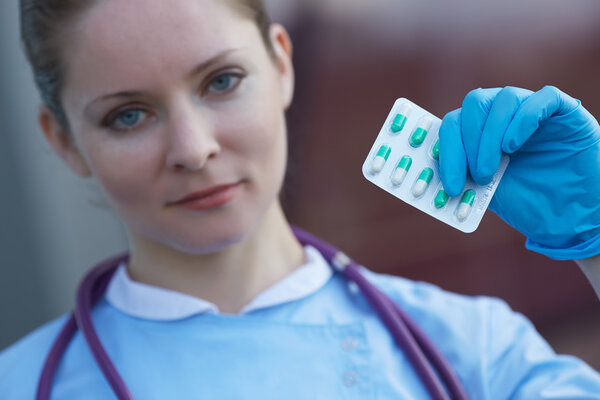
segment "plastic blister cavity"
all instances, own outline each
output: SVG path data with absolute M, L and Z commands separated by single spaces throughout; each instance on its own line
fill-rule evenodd
M 372 183 L 398 198 L 435 218 L 464 232 L 469 233 L 476 230 L 507 167 L 509 160 L 508 155 L 503 155 L 499 167 L 490 183 L 485 186 L 477 185 L 469 176 L 461 195 L 454 197 L 449 197 L 442 187 L 439 170 L 439 138 L 438 133 L 441 123 L 440 119 L 408 100 L 400 97 L 394 104 L 363 165 L 363 175 Z

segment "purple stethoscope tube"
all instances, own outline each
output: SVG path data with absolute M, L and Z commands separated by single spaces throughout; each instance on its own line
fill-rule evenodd
M 359 271 L 359 266 L 338 249 L 316 237 L 296 227 L 291 228 L 301 244 L 313 246 L 321 253 L 335 272 L 340 272 L 349 280 L 355 282 L 369 302 L 377 312 L 400 348 L 404 351 L 430 395 L 434 399 L 468 399 L 460 381 L 442 354 L 416 323 L 394 302 L 365 278 Z M 78 329 L 80 329 L 97 363 L 119 400 L 132 400 L 133 397 L 105 351 L 95 331 L 91 316 L 91 308 L 103 295 L 113 274 L 121 262 L 127 262 L 130 255 L 126 253 L 104 261 L 88 272 L 81 282 L 77 291 L 75 309 L 57 337 L 46 359 L 38 384 L 36 400 L 49 400 L 55 373 L 70 341 Z

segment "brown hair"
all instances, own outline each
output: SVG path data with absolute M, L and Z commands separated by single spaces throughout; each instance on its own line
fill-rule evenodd
M 36 84 L 40 92 L 43 101 L 53 113 L 65 131 L 69 133 L 69 123 L 63 108 L 60 96 L 64 81 L 66 62 L 62 56 L 62 46 L 66 39 L 66 27 L 71 26 L 77 17 L 95 4 L 97 0 L 20 0 L 20 14 L 21 36 L 27 59 L 31 66 Z M 229 0 L 230 5 L 255 21 L 267 50 L 273 55 L 272 44 L 269 37 L 269 27 L 270 21 L 262 0 Z

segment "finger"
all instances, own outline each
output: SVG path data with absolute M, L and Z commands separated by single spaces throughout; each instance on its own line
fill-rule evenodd
M 497 95 L 494 100 L 489 113 L 481 136 L 476 165 L 477 169 L 473 177 L 476 182 L 481 185 L 487 185 L 492 179 L 499 166 L 502 154 L 502 142 L 504 135 L 519 107 L 523 101 L 533 93 L 532 91 L 513 87 L 504 87 Z
M 477 164 L 481 137 L 487 118 L 495 97 L 501 89 L 495 88 L 493 89 L 476 89 L 468 93 L 464 100 L 461 115 L 461 131 L 469 169 L 474 180 L 478 183 Z
M 512 153 L 520 149 L 523 145 L 539 127 L 541 122 L 549 118 L 554 115 L 564 115 L 575 109 L 579 105 L 579 101 L 564 93 L 552 86 L 547 86 L 534 93 L 523 102 L 517 111 L 504 136 L 502 143 L 502 150 L 507 153 Z
M 462 191 L 465 185 L 467 164 L 465 151 L 463 145 L 461 131 L 461 108 L 448 113 L 443 119 L 439 132 L 439 142 L 440 175 L 444 189 L 449 196 L 458 196 Z

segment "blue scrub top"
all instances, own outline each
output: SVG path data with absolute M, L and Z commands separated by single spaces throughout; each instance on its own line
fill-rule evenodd
M 120 311 L 103 299 L 93 310 L 93 319 L 100 338 L 134 397 L 138 399 L 372 399 L 421 399 L 429 397 L 412 367 L 362 295 L 340 275 L 335 275 L 315 293 L 299 299 L 237 316 L 231 315 L 200 314 L 174 321 L 158 321 L 132 317 Z M 446 292 L 433 285 L 375 273 L 363 268 L 364 275 L 409 313 L 443 352 L 473 399 L 600 399 L 600 375 L 576 357 L 556 355 L 527 319 L 511 310 L 500 300 L 483 297 L 474 298 Z M 65 321 L 64 316 L 38 329 L 0 354 L 0 399 L 33 399 L 42 365 L 52 343 Z M 77 333 L 68 348 L 55 378 L 52 399 L 109 399 L 115 397 L 95 363 L 81 335 Z

